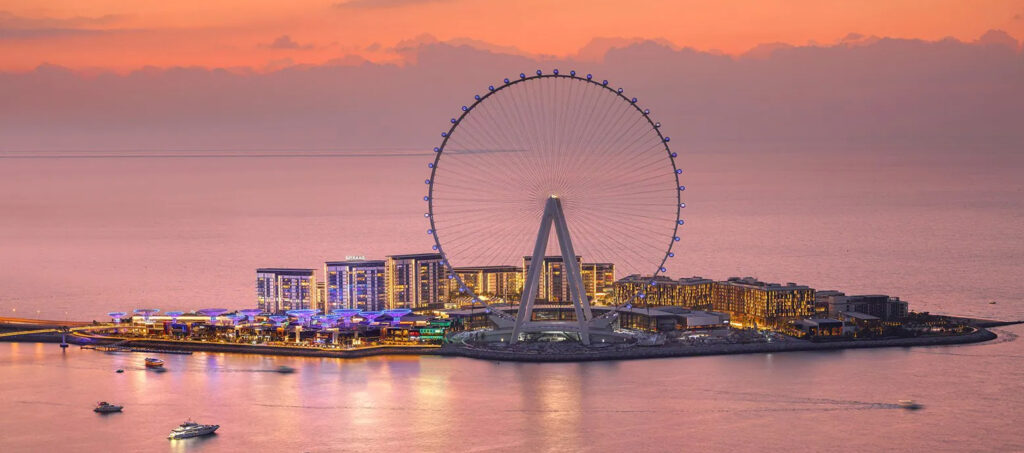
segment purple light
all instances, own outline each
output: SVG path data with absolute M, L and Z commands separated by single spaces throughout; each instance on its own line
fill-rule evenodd
M 411 313 L 411 309 L 391 309 L 393 310 L 388 310 L 383 313 L 384 314 L 392 317 L 392 321 L 391 326 L 397 326 L 400 322 L 401 317 Z
M 558 69 L 554 69 L 553 72 L 554 75 L 558 75 L 559 74 L 559 70 Z
M 361 311 L 357 314 L 361 317 L 367 320 L 367 325 L 372 325 L 375 319 L 384 313 L 380 311 Z
M 286 311 L 287 315 L 298 318 L 302 324 L 308 326 L 312 317 L 318 313 L 318 310 L 312 309 L 296 309 L 298 310 L 292 310 Z
M 505 78 L 504 80 L 503 78 L 503 82 L 507 84 L 510 83 L 510 79 L 509 78 Z
M 575 70 L 571 70 L 570 73 L 570 75 L 574 77 L 576 76 L 576 72 Z
M 277 326 L 280 326 L 282 322 L 286 321 L 288 318 L 287 316 L 279 315 L 275 315 L 267 317 Z
M 244 315 L 248 318 L 249 323 L 254 323 L 256 316 L 263 312 L 261 309 L 243 309 L 238 312 Z
M 113 322 L 116 324 L 119 324 L 121 320 L 127 313 L 123 312 L 109 312 L 107 315 L 111 317 Z
M 219 308 L 207 308 L 205 309 L 197 310 L 197 313 L 210 317 L 210 324 L 216 324 L 217 320 L 217 317 L 227 312 L 227 309 Z
M 495 92 L 495 87 L 492 85 L 488 87 L 488 90 L 493 92 L 494 90 Z
M 344 325 L 346 328 L 350 326 L 352 317 L 360 313 L 360 310 L 356 309 L 337 309 L 332 311 L 332 314 L 340 317 L 343 321 Z
M 177 319 L 184 313 L 180 311 L 169 311 L 171 312 L 167 312 L 164 314 L 170 317 L 171 317 L 172 323 L 177 323 Z
M 134 313 L 143 316 L 144 322 L 149 323 L 149 317 L 159 312 L 159 309 L 149 308 L 144 308 L 142 309 L 138 309 L 134 310 Z

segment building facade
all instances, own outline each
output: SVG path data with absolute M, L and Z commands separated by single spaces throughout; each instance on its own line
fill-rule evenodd
M 463 267 L 454 269 L 460 280 L 478 296 L 494 299 L 498 299 L 511 303 L 518 303 L 522 294 L 523 280 L 522 268 L 514 266 L 482 266 L 480 267 Z M 449 292 L 453 295 L 459 293 L 458 282 L 453 280 Z
M 285 268 L 259 268 L 257 272 L 256 285 L 257 307 L 268 313 L 279 313 L 296 309 L 307 309 L 316 308 L 316 281 L 314 269 Z
M 326 297 L 325 306 L 326 312 L 337 309 L 356 309 L 368 311 L 386 310 L 387 293 L 386 286 L 386 262 L 382 260 L 350 260 L 325 262 Z
M 571 304 L 569 287 L 565 265 L 562 256 L 547 256 L 543 259 L 536 297 L 539 300 L 554 304 Z M 523 262 L 522 278 L 525 283 L 531 265 L 532 257 L 524 255 Z M 580 256 L 576 256 L 577 263 L 582 269 L 582 261 Z
M 433 307 L 442 307 L 445 301 L 449 300 L 449 283 L 443 263 L 442 254 L 424 254 L 391 255 L 385 259 L 386 295 L 386 309 L 406 308 L 411 309 Z
M 820 313 L 834 319 L 838 319 L 842 315 L 849 313 L 859 313 L 872 316 L 886 322 L 897 322 L 904 319 L 908 314 L 908 303 L 897 298 L 886 295 L 848 295 L 838 291 L 830 290 L 818 292 L 815 296 L 815 302 L 816 312 Z
M 652 276 L 643 277 L 638 274 L 633 274 L 617 281 L 614 290 L 616 304 L 622 304 L 627 302 L 636 295 L 640 293 L 644 294 L 643 298 L 634 298 L 632 303 L 636 306 L 675 306 L 698 310 L 711 310 L 713 306 L 715 284 L 713 280 L 697 277 L 682 278 L 675 280 L 665 276 L 659 276 L 654 279 L 655 285 L 651 286 Z
M 715 283 L 714 289 L 713 310 L 730 314 L 734 323 L 750 326 L 765 327 L 763 326 L 780 327 L 790 322 L 811 317 L 814 313 L 814 289 L 790 282 L 785 285 L 762 282 L 750 277 L 741 278 L 732 277 L 725 281 Z
M 582 263 L 581 271 L 582 279 L 588 299 L 593 304 L 601 305 L 612 303 L 614 296 L 615 272 L 614 263 Z

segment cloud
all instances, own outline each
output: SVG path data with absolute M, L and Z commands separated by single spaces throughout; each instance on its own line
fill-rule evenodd
M 264 46 L 273 49 L 285 50 L 304 49 L 310 49 L 314 46 L 310 44 L 302 45 L 295 41 L 288 35 L 281 35 L 272 42 Z
M 0 39 L 32 39 L 52 37 L 91 35 L 106 33 L 120 30 L 108 28 L 123 20 L 125 16 L 119 15 L 106 15 L 94 17 L 77 16 L 68 18 L 36 17 L 19 16 L 7 11 L 0 11 Z
M 983 45 L 990 46 L 1000 46 L 1008 48 L 1016 52 L 1020 44 L 1016 39 L 1004 31 L 1000 30 L 989 30 L 979 38 L 976 42 Z
M 334 8 L 345 9 L 379 9 L 396 8 L 410 6 L 414 6 L 438 3 L 444 3 L 453 1 L 455 0 L 345 0 L 333 4 Z
M 493 82 L 538 68 L 574 69 L 607 80 L 636 98 L 679 140 L 696 150 L 743 144 L 760 147 L 777 144 L 797 152 L 820 153 L 851 145 L 930 152 L 948 149 L 973 150 L 985 146 L 1018 153 L 1024 146 L 1024 131 L 1018 124 L 1024 113 L 1023 54 L 991 46 L 1011 43 L 996 32 L 971 43 L 949 39 L 937 41 L 879 38 L 866 44 L 780 47 L 755 57 L 721 55 L 646 41 L 612 48 L 597 61 L 563 58 L 551 60 L 500 53 L 423 38 L 406 43 L 415 63 L 383 64 L 343 58 L 324 65 L 296 65 L 287 59 L 268 63 L 269 72 L 237 72 L 196 68 L 147 69 L 127 74 L 84 75 L 49 65 L 28 73 L 0 73 L 0 146 L 4 149 L 139 149 L 290 148 L 411 148 L 429 150 L 454 113 Z

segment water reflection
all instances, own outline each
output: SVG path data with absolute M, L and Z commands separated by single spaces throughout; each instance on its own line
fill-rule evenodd
M 852 450 L 942 450 L 951 446 L 940 439 L 971 439 L 979 450 L 1021 450 L 1016 424 L 1024 407 L 1018 363 L 1004 357 L 1024 355 L 1024 341 L 1007 341 L 985 346 L 899 349 L 686 358 L 574 364 L 519 364 L 436 357 L 400 357 L 347 360 L 219 354 L 165 355 L 167 373 L 156 374 L 142 367 L 143 354 L 106 354 L 72 347 L 62 353 L 55 344 L 0 344 L 0 399 L 6 403 L 0 427 L 5 436 L 5 451 L 34 451 L 61 448 L 72 441 L 80 451 L 108 451 L 113 444 L 123 451 L 173 450 L 260 450 L 335 451 L 373 449 L 404 451 L 498 450 L 569 451 L 674 450 L 690 445 L 706 445 L 725 450 L 791 449 L 794 434 L 812 451 L 841 445 Z M 221 424 L 216 437 L 169 442 L 166 433 L 190 416 L 197 422 Z M 99 399 L 125 405 L 124 413 L 103 417 L 90 410 Z M 899 410 L 894 402 L 910 398 L 926 404 L 921 411 Z M 296 368 L 294 375 L 268 372 L 281 364 Z M 57 420 L 62 436 L 51 435 Z M 1006 329 L 1014 334 L 1024 330 L 1020 326 Z

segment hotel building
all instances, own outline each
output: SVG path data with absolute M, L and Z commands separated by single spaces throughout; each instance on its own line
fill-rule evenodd
M 781 327 L 789 322 L 812 317 L 814 313 L 814 289 L 790 282 L 785 285 L 761 282 L 751 277 L 732 277 L 725 281 L 715 283 L 713 303 L 713 311 L 730 313 L 733 322 L 748 326 L 767 327 L 765 326 Z
M 615 280 L 615 275 L 614 264 L 610 263 L 582 263 L 581 274 L 586 293 L 591 304 L 595 304 L 602 305 L 611 303 L 613 296 Z
M 316 300 L 315 290 L 316 286 L 315 269 L 279 268 L 259 268 L 257 272 L 256 281 L 257 307 L 268 313 L 278 313 L 290 310 L 315 308 Z
M 870 315 L 886 322 L 895 322 L 904 319 L 908 314 L 908 303 L 897 298 L 886 295 L 854 295 L 848 296 L 839 291 L 828 290 L 815 293 L 815 310 L 819 316 L 837 319 L 844 315 L 854 314 L 854 318 L 858 314 Z
M 326 293 L 325 312 L 337 309 L 356 309 L 370 311 L 382 310 L 386 309 L 387 294 L 386 287 L 386 262 L 382 260 L 350 260 L 325 262 Z
M 460 280 L 478 296 L 494 299 L 499 299 L 512 303 L 518 303 L 521 296 L 523 283 L 523 269 L 515 266 L 482 266 L 480 267 L 463 267 L 454 269 Z M 458 294 L 457 282 L 453 280 L 452 286 L 449 290 L 452 295 Z
M 567 304 L 571 303 L 570 294 L 566 271 L 562 256 L 546 256 L 542 261 L 542 267 L 538 284 L 538 288 L 536 298 L 541 301 L 545 301 L 552 304 Z M 528 256 L 524 256 L 523 261 L 522 274 L 522 278 L 525 284 L 531 263 L 532 257 Z M 581 256 L 576 256 L 577 264 L 582 268 Z
M 442 254 L 423 254 L 393 255 L 386 257 L 385 266 L 386 288 L 386 309 L 393 309 L 404 308 L 413 309 L 431 307 L 442 307 L 449 295 L 449 284 L 442 260 Z
M 615 282 L 614 297 L 617 304 L 625 303 L 635 295 L 641 292 L 645 294 L 643 298 L 636 298 L 632 301 L 634 306 L 675 306 L 699 310 L 711 310 L 713 306 L 715 282 L 701 277 L 682 278 L 675 280 L 665 276 L 659 276 L 654 279 L 655 285 L 650 287 L 651 276 L 643 277 L 637 274 L 633 274 Z

